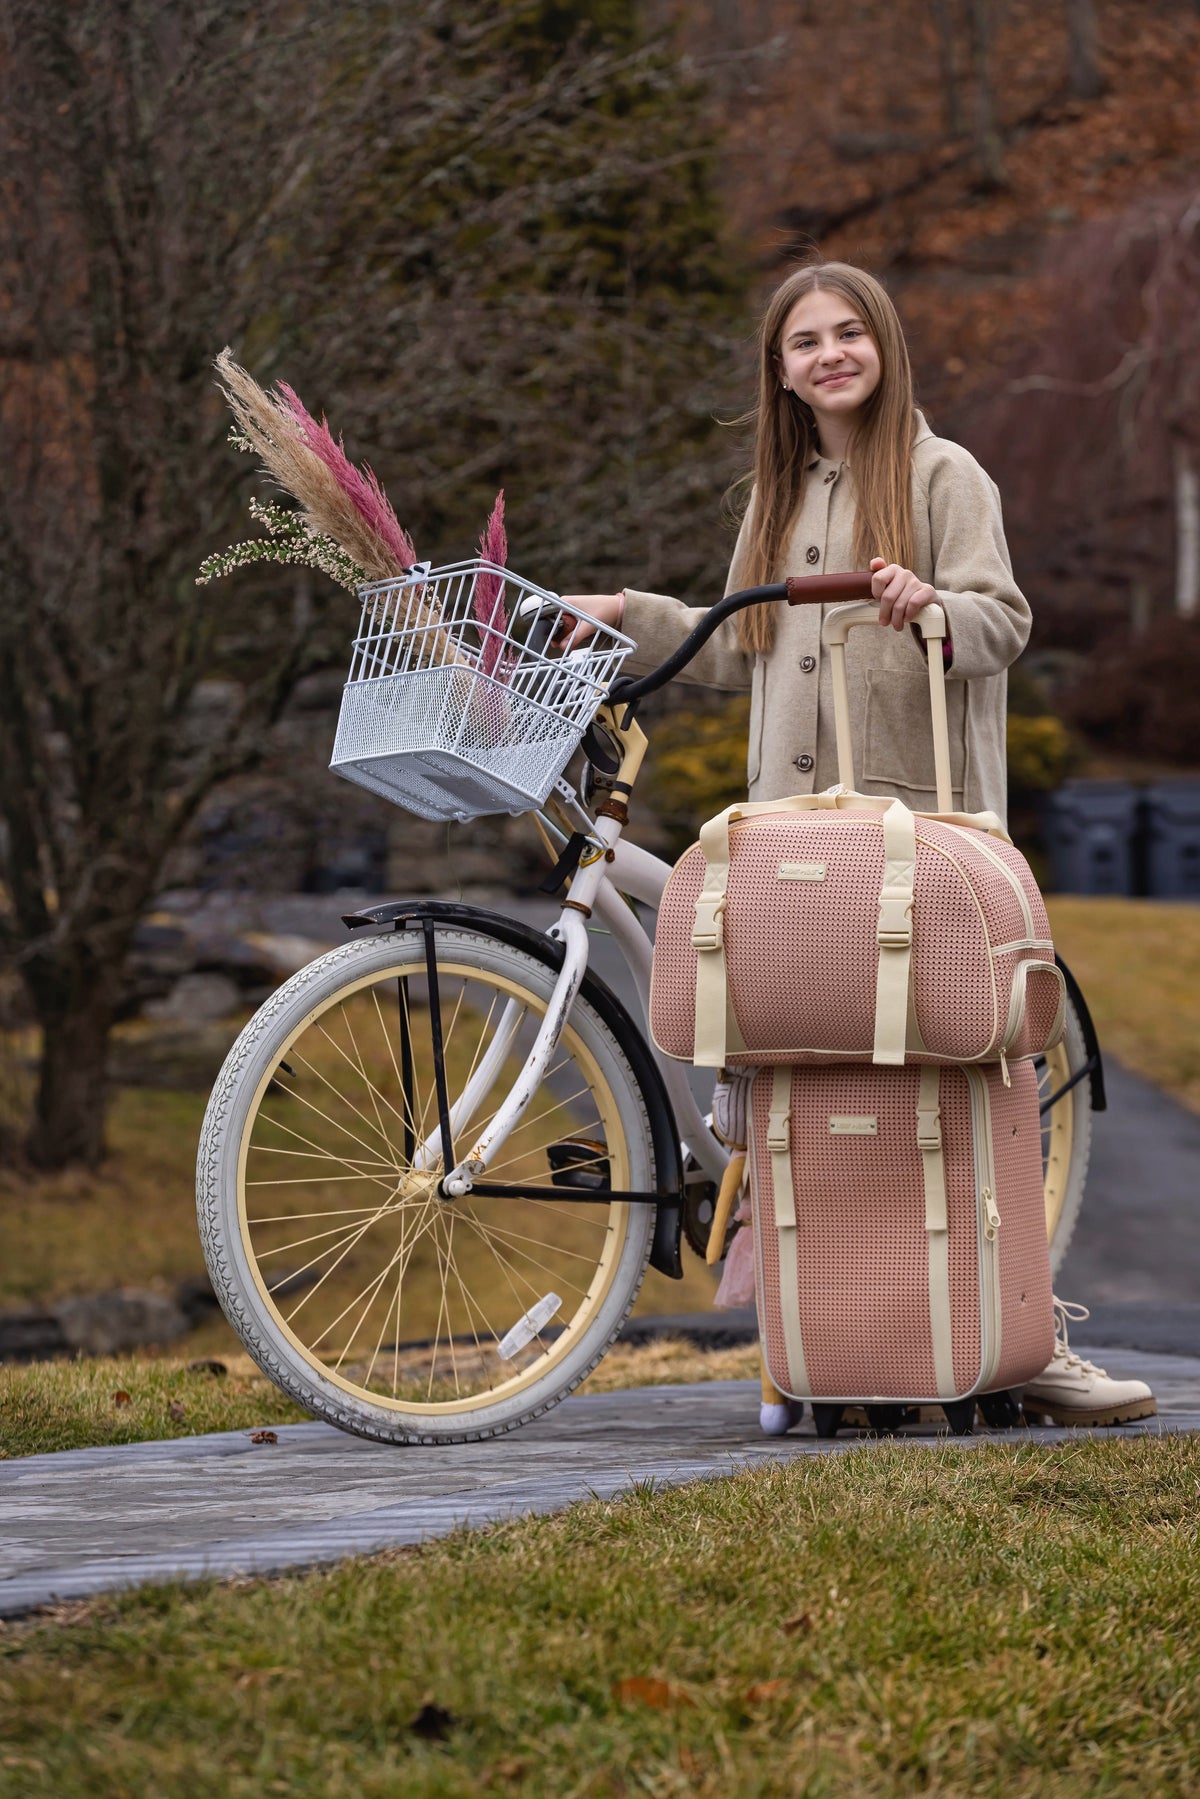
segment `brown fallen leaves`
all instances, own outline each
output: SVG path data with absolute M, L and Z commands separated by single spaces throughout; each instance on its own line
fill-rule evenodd
M 264 1428 L 248 1433 L 251 1443 L 269 1445 L 278 1443 L 277 1433 L 271 1429 Z
M 639 1676 L 629 1676 L 614 1682 L 611 1689 L 613 1697 L 621 1704 L 638 1704 L 663 1710 L 694 1706 L 694 1701 L 683 1689 L 673 1682 L 653 1677 Z
M 113 1405 L 119 1408 L 132 1404 L 131 1395 L 127 1390 L 122 1389 L 114 1392 L 112 1396 Z
M 682 1686 L 673 1681 L 651 1676 L 629 1676 L 614 1682 L 611 1689 L 614 1698 L 619 1704 L 647 1706 L 654 1709 L 667 1710 L 694 1708 L 696 1701 Z M 784 1678 L 774 1678 L 753 1684 L 736 1695 L 742 1705 L 751 1707 L 784 1699 L 794 1688 L 794 1682 Z

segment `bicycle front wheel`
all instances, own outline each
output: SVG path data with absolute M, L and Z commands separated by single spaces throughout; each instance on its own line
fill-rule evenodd
M 582 993 L 577 997 L 539 1092 L 488 1171 L 487 1180 L 521 1188 L 525 1197 L 443 1199 L 431 1006 L 424 937 L 418 929 L 353 941 L 300 970 L 251 1020 L 232 1049 L 208 1105 L 198 1159 L 198 1213 L 210 1274 L 226 1314 L 259 1367 L 304 1407 L 341 1428 L 391 1442 L 448 1442 L 493 1436 L 535 1417 L 571 1391 L 596 1364 L 628 1315 L 643 1278 L 653 1233 L 654 1206 L 605 1199 L 605 1191 L 654 1191 L 656 1172 L 649 1114 L 638 1080 L 619 1041 Z M 545 1015 L 556 973 L 534 955 L 470 925 L 438 923 L 434 940 L 446 1087 L 459 1157 L 505 1098 Z

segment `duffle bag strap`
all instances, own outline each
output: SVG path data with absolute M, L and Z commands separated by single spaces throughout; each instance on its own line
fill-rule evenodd
M 723 1067 L 729 1051 L 745 1047 L 730 1005 L 724 944 L 724 918 L 729 879 L 731 823 L 753 817 L 791 812 L 848 810 L 869 811 L 881 817 L 885 864 L 877 925 L 878 959 L 873 1063 L 903 1063 L 905 1054 L 916 854 L 915 816 L 899 799 L 885 800 L 838 790 L 774 801 L 746 802 L 728 807 L 701 827 L 699 842 L 706 863 L 701 892 L 696 902 L 692 943 L 697 952 L 693 1063 L 706 1067 Z

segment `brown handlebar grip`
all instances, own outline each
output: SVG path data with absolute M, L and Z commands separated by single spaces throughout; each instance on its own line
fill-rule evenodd
M 786 578 L 787 598 L 789 605 L 867 600 L 872 598 L 872 575 L 867 570 L 841 573 L 805 576 L 790 576 Z

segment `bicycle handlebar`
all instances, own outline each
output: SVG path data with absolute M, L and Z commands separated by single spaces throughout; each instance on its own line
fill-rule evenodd
M 785 600 L 791 605 L 863 600 L 872 598 L 872 575 L 864 570 L 845 573 L 787 577 L 785 581 L 755 587 L 730 594 L 710 608 L 673 654 L 656 669 L 641 678 L 621 676 L 613 684 L 607 697 L 610 705 L 630 705 L 664 686 L 684 669 L 725 620 L 750 605 Z

